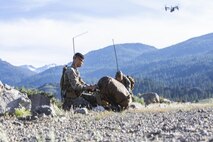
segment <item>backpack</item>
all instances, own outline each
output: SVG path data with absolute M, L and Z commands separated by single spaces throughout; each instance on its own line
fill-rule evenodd
M 127 74 L 127 78 L 130 80 L 131 84 L 131 90 L 135 89 L 134 88 L 135 81 L 134 78 L 128 75 Z
M 101 96 L 102 94 L 102 99 L 108 102 L 113 105 L 119 105 L 123 108 L 124 108 L 128 107 L 132 100 L 132 99 L 129 92 L 124 85 L 115 79 L 107 76 L 103 77 L 98 81 L 98 84 L 97 84 L 100 91 Z
M 66 65 L 63 67 L 62 74 L 60 81 L 61 95 L 62 100 L 63 99 L 65 94 L 64 93 L 65 89 L 66 89 L 64 84 L 65 80 L 65 72 L 67 69 L 67 65 Z

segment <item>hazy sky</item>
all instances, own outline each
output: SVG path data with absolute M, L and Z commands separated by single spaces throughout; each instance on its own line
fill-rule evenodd
M 122 43 L 141 43 L 151 45 L 157 48 L 163 48 L 191 38 L 213 32 L 213 0 L 0 0 L 0 58 L 14 65 L 18 65 L 29 64 L 37 67 L 52 63 L 61 64 L 65 64 L 72 60 L 73 48 L 72 38 L 82 33 L 88 32 L 75 38 L 76 51 L 85 54 L 90 51 L 102 48 L 112 44 L 114 38 L 115 44 Z M 163 9 L 165 5 L 169 6 L 174 5 L 178 5 L 180 9 L 172 13 Z

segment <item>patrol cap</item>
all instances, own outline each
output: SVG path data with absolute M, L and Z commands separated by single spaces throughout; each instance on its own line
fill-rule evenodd
M 82 58 L 80 59 L 84 59 L 84 55 L 80 53 L 75 53 L 74 58 L 77 57 Z

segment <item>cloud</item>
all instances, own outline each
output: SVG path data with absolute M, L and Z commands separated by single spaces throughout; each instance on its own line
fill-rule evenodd
M 112 39 L 114 39 L 116 43 L 125 43 L 138 42 L 155 46 L 158 48 L 162 48 L 188 39 L 189 38 L 209 33 L 213 31 L 212 23 L 213 24 L 211 12 L 213 11 L 213 1 L 207 0 L 204 2 L 200 0 L 195 0 L 192 2 L 180 0 L 133 0 L 129 1 L 115 0 L 102 1 L 98 0 L 91 0 L 89 3 L 82 0 L 65 0 L 61 1 L 57 0 L 22 0 L 21 2 L 17 0 L 3 1 L 0 6 L 0 57 L 14 64 L 31 64 L 35 66 L 39 66 L 50 63 L 64 64 L 71 61 L 70 60 L 73 54 L 72 47 L 72 38 L 81 33 L 88 31 L 88 33 L 75 38 L 76 51 L 84 53 L 105 47 L 112 44 Z M 179 11 L 171 13 L 164 10 L 164 5 L 174 5 L 178 4 L 181 7 Z
M 8 20 L 20 18 L 41 18 L 62 19 L 72 20 L 72 18 L 76 18 L 80 16 L 94 17 L 98 18 L 107 17 L 117 17 L 139 13 L 141 8 L 140 6 L 133 3 L 131 1 L 113 0 L 102 1 L 98 0 L 90 0 L 90 2 L 86 2 L 83 0 L 65 0 L 61 1 L 57 0 L 43 0 L 45 1 L 37 0 L 31 0 L 33 1 L 25 0 L 21 1 L 15 0 L 14 2 L 8 1 L 3 2 L 1 6 L 0 4 L 0 9 L 2 13 L 0 15 L 0 19 L 6 19 Z

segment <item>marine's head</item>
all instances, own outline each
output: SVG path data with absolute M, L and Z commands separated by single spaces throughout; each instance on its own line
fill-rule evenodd
M 76 67 L 81 67 L 84 61 L 84 55 L 80 53 L 75 53 L 75 55 L 73 57 L 73 62 Z
M 115 77 L 115 79 L 119 81 L 123 80 L 123 73 L 121 71 L 117 71 Z

